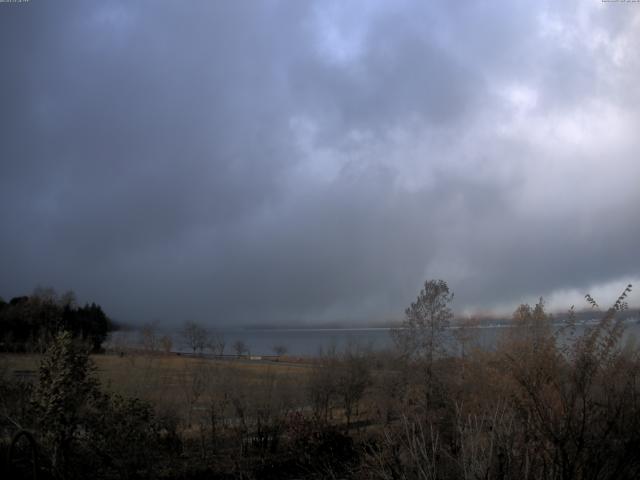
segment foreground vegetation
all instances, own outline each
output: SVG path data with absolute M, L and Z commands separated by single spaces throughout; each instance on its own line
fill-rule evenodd
M 628 287 L 610 309 L 602 313 L 600 322 L 577 336 L 572 315 L 559 331 L 554 328 L 541 300 L 536 306 L 521 305 L 514 314 L 514 328 L 507 328 L 496 349 L 486 352 L 475 345 L 472 329 L 460 329 L 456 337 L 464 355 L 451 357 L 443 347 L 443 332 L 452 318 L 450 307 L 452 296 L 445 281 L 427 282 L 417 301 L 407 309 L 404 328 L 394 332 L 395 351 L 371 352 L 352 346 L 342 351 L 327 351 L 307 365 L 253 364 L 162 355 L 88 356 L 86 347 L 67 333 L 58 333 L 43 356 L 4 356 L 0 387 L 0 468 L 15 478 L 228 478 L 479 479 L 631 479 L 640 476 L 640 360 L 636 347 L 622 344 L 623 322 L 615 315 L 625 309 Z M 36 379 L 26 372 L 37 369 Z

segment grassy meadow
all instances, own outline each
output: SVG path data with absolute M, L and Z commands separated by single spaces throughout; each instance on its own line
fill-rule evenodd
M 134 352 L 122 356 L 114 354 L 93 354 L 89 356 L 95 366 L 97 376 L 103 389 L 124 396 L 145 400 L 162 409 L 171 411 L 181 418 L 187 416 L 187 409 L 199 410 L 206 399 L 220 391 L 229 389 L 245 392 L 262 392 L 267 384 L 283 390 L 301 390 L 307 379 L 312 364 L 228 359 L 222 360 L 174 354 L 149 354 Z M 36 382 L 42 354 L 23 354 L 0 353 L 0 374 L 10 378 Z

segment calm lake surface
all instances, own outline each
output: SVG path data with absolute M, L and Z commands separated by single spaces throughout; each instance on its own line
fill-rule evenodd
M 226 343 L 225 354 L 234 354 L 233 345 L 236 341 L 244 341 L 252 355 L 274 355 L 274 346 L 283 345 L 289 355 L 304 356 L 313 356 L 334 347 L 339 351 L 350 345 L 376 350 L 380 350 L 393 346 L 389 328 L 299 329 L 255 329 L 227 328 L 215 331 L 223 335 Z M 474 344 L 490 349 L 495 347 L 500 336 L 508 326 L 483 326 L 470 329 Z M 141 334 L 135 330 L 125 332 L 115 332 L 108 342 L 112 344 L 123 343 L 135 347 L 141 345 Z M 172 351 L 190 353 L 190 349 L 179 332 L 166 332 L 158 331 L 157 336 L 168 335 L 172 338 L 173 346 Z M 640 324 L 634 321 L 627 323 L 623 343 L 634 342 L 640 337 Z M 453 336 L 455 328 L 447 330 L 452 353 L 458 348 Z M 578 335 L 586 328 L 583 324 L 577 327 Z

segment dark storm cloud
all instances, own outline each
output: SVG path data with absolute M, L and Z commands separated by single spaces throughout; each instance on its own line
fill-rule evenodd
M 635 46 L 640 12 L 595 5 L 515 2 L 506 6 L 457 1 L 453 4 L 304 2 L 35 2 L 0 5 L 0 52 L 3 68 L 0 122 L 0 216 L 1 294 L 6 297 L 31 290 L 37 283 L 77 291 L 80 299 L 100 301 L 114 316 L 130 321 L 199 319 L 213 323 L 381 319 L 399 315 L 427 277 L 449 278 L 459 308 L 502 306 L 567 289 L 586 289 L 640 277 L 640 265 L 632 249 L 640 237 L 636 124 L 640 62 Z

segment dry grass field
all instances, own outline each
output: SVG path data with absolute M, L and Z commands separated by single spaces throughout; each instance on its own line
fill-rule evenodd
M 242 391 L 248 394 L 264 395 L 265 389 L 271 391 L 276 385 L 279 390 L 286 390 L 296 397 L 305 381 L 311 365 L 227 359 L 221 360 L 194 357 L 171 354 L 164 355 L 127 354 L 123 356 L 115 355 L 91 355 L 97 370 L 97 374 L 103 389 L 124 395 L 149 401 L 161 408 L 168 408 L 183 413 L 186 406 L 190 404 L 194 407 L 222 391 Z M 41 356 L 34 354 L 0 354 L 0 375 L 36 381 Z

